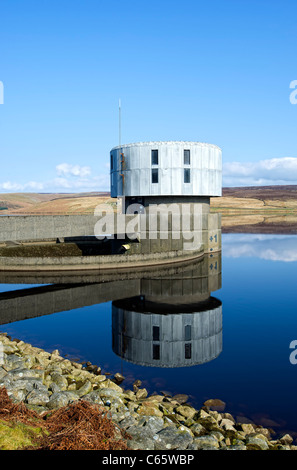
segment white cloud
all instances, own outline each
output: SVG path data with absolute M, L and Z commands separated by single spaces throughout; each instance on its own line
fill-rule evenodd
M 223 164 L 223 187 L 246 186 L 277 185 L 282 184 L 297 184 L 297 158 L 291 157 L 285 157 L 262 160 L 257 162 L 227 162 Z M 102 174 L 93 175 L 90 167 L 66 163 L 62 163 L 56 166 L 56 177 L 48 181 L 30 181 L 26 183 L 22 183 L 7 181 L 0 184 L 0 191 L 5 192 L 38 191 L 56 192 L 63 191 L 73 192 L 84 191 L 110 191 L 110 183 L 108 171 L 108 163 L 106 164 Z
M 295 262 L 297 261 L 297 237 L 288 235 L 269 235 L 247 234 L 243 235 L 239 234 L 229 234 L 223 236 L 223 252 L 225 257 L 233 258 L 254 257 L 272 261 Z
M 77 179 L 72 178 L 68 179 L 64 177 L 58 177 L 48 183 L 48 185 L 51 189 L 51 191 L 55 191 L 57 192 L 62 191 L 75 192 L 82 191 L 80 192 L 91 191 L 110 191 L 110 179 L 109 174 L 103 174 L 101 175 L 93 176 L 89 178 Z
M 90 175 L 91 171 L 90 167 L 86 166 L 75 165 L 64 163 L 63 163 L 56 166 L 56 171 L 59 177 L 60 176 L 73 176 L 77 177 L 84 178 Z
M 234 186 L 253 186 L 268 185 L 291 184 L 297 184 L 297 158 L 293 157 L 285 157 L 283 158 L 277 158 L 262 160 L 258 162 L 228 162 L 223 164 L 223 187 Z
M 34 181 L 30 181 L 25 183 L 20 183 L 8 181 L 1 183 L 0 181 L 0 191 L 5 192 L 26 192 L 30 191 L 35 192 L 76 192 L 99 191 L 110 191 L 110 180 L 109 173 L 96 175 L 91 175 L 91 168 L 87 166 L 74 165 L 63 163 L 56 166 L 56 172 L 57 176 L 51 180 L 38 182 Z
M 5 192 L 15 192 L 31 190 L 34 191 L 40 191 L 44 189 L 44 184 L 42 183 L 33 181 L 23 184 L 7 181 L 8 182 L 0 183 L 0 189 L 4 191 Z

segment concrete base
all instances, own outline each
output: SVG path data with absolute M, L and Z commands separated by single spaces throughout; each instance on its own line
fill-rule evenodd
M 145 207 L 151 209 L 141 214 L 116 214 L 111 210 L 104 220 L 98 211 L 95 215 L 77 216 L 24 216 L 16 217 L 5 216 L 0 218 L 0 242 L 6 242 L 20 243 L 27 241 L 43 243 L 50 242 L 70 242 L 84 248 L 83 256 L 47 256 L 15 257 L 3 255 L 0 259 L 0 271 L 31 272 L 88 271 L 125 270 L 145 266 L 159 266 L 196 259 L 206 253 L 214 253 L 221 250 L 221 219 L 220 214 L 209 214 L 209 198 L 194 197 L 189 199 L 180 197 L 171 199 L 162 198 L 144 198 Z M 98 255 L 105 240 L 109 240 L 109 252 Z M 157 204 L 151 204 L 151 199 Z

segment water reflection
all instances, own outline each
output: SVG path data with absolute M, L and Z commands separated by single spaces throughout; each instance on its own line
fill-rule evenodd
M 218 252 L 190 262 L 157 270 L 133 273 L 129 275 L 113 274 L 111 278 L 93 275 L 76 278 L 81 281 L 89 279 L 90 282 L 69 283 L 69 275 L 59 275 L 60 284 L 47 284 L 53 280 L 52 275 L 44 276 L 42 280 L 45 284 L 30 288 L 26 287 L 0 293 L 0 325 L 71 310 L 112 301 L 112 350 L 125 361 L 148 366 L 171 367 L 192 366 L 214 360 L 222 352 L 222 303 L 210 294 L 221 288 L 221 253 Z M 28 277 L 20 274 L 11 274 L 9 279 L 13 282 L 28 283 Z M 34 277 L 30 275 L 30 282 L 34 281 Z
M 144 366 L 169 367 L 178 367 L 191 366 L 208 362 L 218 357 L 222 350 L 222 307 L 221 302 L 214 298 L 210 298 L 207 302 L 202 302 L 198 304 L 191 304 L 187 306 L 189 310 L 180 306 L 170 309 L 166 315 L 163 310 L 162 305 L 152 302 L 146 302 L 145 295 L 137 298 L 113 303 L 112 316 L 112 327 L 113 351 L 127 361 Z M 173 309 L 177 313 L 170 313 Z
M 267 235 L 245 234 L 228 234 L 228 236 L 223 235 L 224 243 L 224 256 L 233 258 L 250 257 L 254 257 L 274 261 L 292 262 L 297 260 L 297 237 L 293 235 L 292 236 L 286 235 Z

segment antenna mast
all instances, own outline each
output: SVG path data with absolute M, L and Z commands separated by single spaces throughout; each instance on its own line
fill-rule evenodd
M 119 145 L 121 151 L 121 99 L 119 99 Z
M 124 177 L 125 179 L 124 174 L 123 172 L 125 168 L 125 159 L 124 155 L 122 151 L 121 140 L 121 99 L 119 99 L 119 141 L 120 157 L 121 171 L 120 175 L 122 178 L 122 194 L 124 194 L 124 183 L 125 185 Z

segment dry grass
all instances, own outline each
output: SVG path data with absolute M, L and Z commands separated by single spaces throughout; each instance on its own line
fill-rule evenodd
M 86 401 L 80 400 L 57 410 L 39 415 L 35 412 L 30 410 L 22 403 L 18 404 L 14 404 L 8 396 L 6 389 L 2 387 L 0 390 L 0 420 L 7 423 L 4 432 L 11 428 L 19 426 L 22 432 L 23 442 L 20 440 L 18 444 L 20 448 L 30 450 L 127 450 L 126 440 L 130 436 L 125 436 L 118 426 L 107 416 L 106 410 L 98 405 L 92 404 Z M 34 435 L 31 430 L 35 428 L 41 429 L 42 432 Z M 24 424 L 27 428 L 28 434 L 24 432 Z M 28 440 L 28 435 L 31 445 L 27 446 Z M 3 436 L 0 435 L 0 443 Z M 9 450 L 6 443 L 6 449 Z
M 50 215 L 83 214 L 93 213 L 97 205 L 102 204 L 110 204 L 115 206 L 116 200 L 110 197 L 108 193 L 71 194 L 66 195 L 52 194 L 21 194 L 2 194 L 0 197 L 0 207 L 7 207 L 9 210 L 1 210 L 1 215 L 10 214 L 39 215 Z

